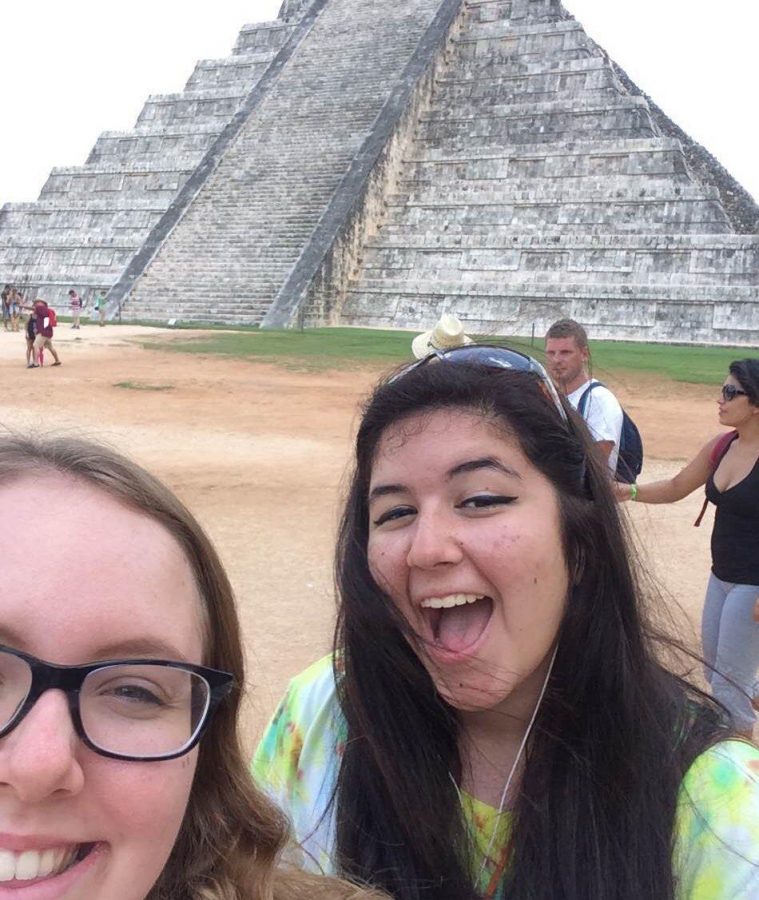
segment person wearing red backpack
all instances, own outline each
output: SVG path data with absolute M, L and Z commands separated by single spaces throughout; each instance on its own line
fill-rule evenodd
M 60 366 L 61 362 L 52 342 L 54 331 L 54 313 L 43 299 L 36 299 L 33 305 L 33 312 L 36 322 L 36 336 L 34 342 L 35 363 L 41 367 L 42 363 L 42 354 L 44 349 L 49 349 L 54 359 L 53 366 Z
M 759 684 L 756 680 L 759 663 L 759 357 L 731 362 L 718 400 L 720 424 L 730 428 L 707 443 L 691 461 L 672 478 L 647 484 L 616 485 L 617 499 L 657 504 L 678 501 L 705 484 L 706 496 L 704 509 L 695 524 L 699 525 L 708 501 L 717 506 L 711 541 L 712 569 L 707 589 L 702 620 L 703 653 L 712 692 L 732 713 L 737 729 L 747 737 L 751 737 L 759 709 Z

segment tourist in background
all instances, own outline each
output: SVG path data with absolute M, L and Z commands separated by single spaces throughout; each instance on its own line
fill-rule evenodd
M 596 448 L 600 456 L 607 464 L 612 474 L 616 473 L 623 421 L 623 411 L 614 394 L 602 384 L 591 387 L 592 381 L 589 371 L 590 354 L 587 333 L 581 325 L 572 319 L 563 319 L 556 322 L 548 329 L 545 339 L 545 354 L 548 371 L 559 389 L 567 398 L 572 407 L 580 412 L 596 442 Z
M 377 896 L 350 885 L 276 866 L 288 835 L 284 818 L 252 784 L 243 761 L 237 719 L 246 676 L 233 592 L 213 547 L 195 519 L 160 482 L 114 452 L 85 441 L 0 437 L 0 519 L 13 533 L 33 534 L 37 552 L 31 562 L 25 542 L 6 542 L 0 593 L 0 826 L 2 853 L 0 895 L 97 900 L 346 900 Z M 71 534 L 97 534 L 86 553 L 71 554 Z
M 254 773 L 290 817 L 304 850 L 303 864 L 376 882 L 397 900 L 507 898 L 511 900 L 731 900 L 759 896 L 759 750 L 736 737 L 722 707 L 660 663 L 667 640 L 655 641 L 638 588 L 637 561 L 626 541 L 610 480 L 581 421 L 566 409 L 539 363 L 509 349 L 472 345 L 438 352 L 382 381 L 365 408 L 356 439 L 356 461 L 338 541 L 336 572 L 340 599 L 334 653 L 295 678 L 256 751 Z
M 711 542 L 712 566 L 702 616 L 702 641 L 704 658 L 707 666 L 706 676 L 715 697 L 729 709 L 740 732 L 750 738 L 756 723 L 755 699 L 759 693 L 756 676 L 759 665 L 759 357 L 732 362 L 717 401 L 719 422 L 732 430 L 712 439 L 672 478 L 646 484 L 616 485 L 618 499 L 657 504 L 677 502 L 705 484 L 707 499 L 716 506 Z
M 36 335 L 36 317 L 33 311 L 30 311 L 25 327 L 26 355 L 26 364 L 27 368 L 36 368 L 38 365 L 35 361 L 34 347 L 34 343 Z
M 83 308 L 83 301 L 80 295 L 74 289 L 70 289 L 68 293 L 70 301 L 70 307 L 72 319 L 72 329 L 80 329 L 80 320 Z
M 100 327 L 104 327 L 106 323 L 106 292 L 100 288 L 95 295 L 93 307 L 98 313 Z
M 11 318 L 10 309 L 11 299 L 13 288 L 11 284 L 6 284 L 0 294 L 0 304 L 2 311 L 3 327 L 5 331 L 9 331 Z
M 60 366 L 61 362 L 52 341 L 54 330 L 55 320 L 51 310 L 43 299 L 36 299 L 33 304 L 33 313 L 35 318 L 34 361 L 41 368 L 43 364 L 43 353 L 45 349 L 49 349 L 54 359 L 53 366 Z
M 10 298 L 10 307 L 11 329 L 14 333 L 19 331 L 19 323 L 23 301 L 23 297 L 20 291 L 16 288 L 12 288 Z

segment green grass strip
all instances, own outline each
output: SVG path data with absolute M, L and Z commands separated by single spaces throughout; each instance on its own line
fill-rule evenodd
M 415 332 L 353 328 L 318 328 L 301 331 L 220 331 L 197 338 L 164 342 L 159 339 L 142 342 L 145 347 L 175 352 L 208 355 L 218 355 L 277 363 L 293 368 L 306 370 L 353 367 L 361 363 L 387 362 L 388 367 L 410 360 L 410 345 Z M 625 377 L 628 373 L 647 372 L 677 381 L 712 385 L 722 383 L 730 361 L 753 355 L 747 348 L 714 347 L 603 341 L 593 341 L 591 345 L 594 373 L 599 377 Z M 542 360 L 544 356 L 542 339 L 531 346 L 528 338 L 488 338 L 503 341 Z

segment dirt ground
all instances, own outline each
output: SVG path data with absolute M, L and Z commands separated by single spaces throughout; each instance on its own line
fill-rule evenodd
M 1 399 L 0 427 L 93 436 L 121 449 L 166 480 L 197 515 L 218 546 L 237 593 L 249 661 L 250 702 L 246 722 L 247 739 L 252 742 L 292 675 L 328 650 L 334 611 L 331 571 L 333 539 L 357 407 L 382 369 L 376 366 L 310 375 L 267 364 L 143 349 L 137 341 L 149 337 L 163 340 L 186 339 L 190 334 L 127 326 L 100 328 L 84 324 L 78 333 L 62 324 L 55 336 L 63 364 L 60 368 L 25 369 L 23 335 L 0 332 Z M 716 389 L 636 376 L 635 382 L 606 379 L 641 428 L 646 454 L 643 481 L 671 474 L 716 431 Z M 659 507 L 627 505 L 647 561 L 665 593 L 663 603 L 676 612 L 681 637 L 694 638 L 708 573 L 710 518 L 699 530 L 691 527 L 703 496 L 698 493 L 676 505 Z M 164 386 L 163 391 L 138 389 L 139 385 Z

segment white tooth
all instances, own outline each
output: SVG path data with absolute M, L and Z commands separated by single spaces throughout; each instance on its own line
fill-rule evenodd
M 4 850 L 0 850 L 0 882 L 4 882 L 14 880 L 15 876 L 15 855 L 10 851 Z
M 75 861 L 78 851 L 78 847 L 71 849 L 59 849 L 55 851 L 54 870 L 57 874 L 62 872 L 71 866 Z
M 431 609 L 449 608 L 474 603 L 483 598 L 483 595 L 453 594 L 440 598 L 430 598 L 423 600 L 421 604 L 423 608 L 433 608 Z
M 17 859 L 15 868 L 16 870 L 16 878 L 19 880 L 31 880 L 39 877 L 40 859 L 40 853 L 30 850 L 22 853 Z
M 42 852 L 40 856 L 39 871 L 39 877 L 44 877 L 49 875 L 56 869 L 56 851 L 52 849 L 49 849 Z

